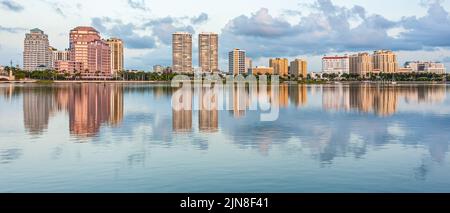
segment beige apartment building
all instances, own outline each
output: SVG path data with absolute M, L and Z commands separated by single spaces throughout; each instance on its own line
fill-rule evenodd
M 378 73 L 382 72 L 385 73 L 395 73 L 399 70 L 398 69 L 397 55 L 393 52 L 389 50 L 378 50 L 377 52 L 376 50 L 372 56 L 373 70 L 373 72 Z
M 64 50 L 60 51 L 55 48 L 51 47 L 50 46 L 51 52 L 52 58 L 51 56 L 52 68 L 55 69 L 56 69 L 56 63 L 62 61 L 69 61 L 70 59 L 70 51 L 68 50 Z
M 243 50 L 237 49 L 232 50 L 234 51 L 229 52 L 229 73 L 233 73 L 233 75 L 237 75 L 246 73 L 246 52 Z
M 284 76 L 288 76 L 289 64 L 288 59 L 284 58 L 276 58 L 274 59 L 270 59 L 269 62 L 269 66 L 273 68 L 274 70 L 274 74 L 277 75 Z
M 192 34 L 185 32 L 177 32 L 172 34 L 172 51 L 173 67 L 172 65 L 173 72 L 178 73 L 192 73 L 193 71 L 192 60 Z
M 296 59 L 290 63 L 289 75 L 292 75 L 298 78 L 299 77 L 306 78 L 307 76 L 307 71 L 308 73 L 307 66 L 307 61 L 305 60 L 300 59 Z
M 49 44 L 48 35 L 44 34 L 43 30 L 37 28 L 30 30 L 30 32 L 25 35 L 24 43 L 23 62 L 23 66 L 25 71 L 43 70 L 48 69 L 52 67 L 51 53 L 51 49 L 49 48 Z
M 116 74 L 116 73 L 124 70 L 124 44 L 122 40 L 117 38 L 111 38 L 106 40 L 107 44 L 109 45 L 110 49 L 111 70 L 112 74 Z
M 357 54 L 352 55 L 349 57 L 350 69 L 350 74 L 357 74 L 361 76 L 365 76 L 373 71 L 373 67 L 372 58 L 370 54 L 366 53 L 359 53 Z
M 214 33 L 205 33 L 205 32 L 199 34 L 199 66 L 202 72 L 218 72 L 219 70 L 218 51 L 219 47 L 218 40 L 218 34 Z
M 274 68 L 270 67 L 258 66 L 254 68 L 252 68 L 252 73 L 255 75 L 273 75 L 274 73 Z

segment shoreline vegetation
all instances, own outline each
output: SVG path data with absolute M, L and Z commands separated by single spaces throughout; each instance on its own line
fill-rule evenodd
M 85 79 L 81 78 L 81 74 L 78 72 L 74 74 L 62 73 L 53 70 L 35 71 L 30 72 L 15 68 L 11 69 L 16 80 L 12 81 L 0 81 L 0 83 L 34 83 L 41 84 L 64 83 L 169 83 L 178 74 L 172 73 L 161 73 L 138 71 L 126 71 L 120 72 L 111 79 L 103 79 L 99 76 L 93 76 L 94 80 Z M 344 74 L 340 75 L 334 74 L 326 74 L 316 75 L 309 74 L 305 77 L 301 76 L 279 76 L 280 83 L 317 84 L 353 83 L 368 83 L 389 84 L 422 83 L 445 83 L 450 80 L 450 75 L 446 74 L 422 73 L 370 73 L 365 76 L 361 76 L 356 74 Z M 186 74 L 193 82 L 194 80 L 194 74 Z M 224 80 L 225 84 L 226 74 L 219 74 Z M 5 72 L 9 72 L 11 68 L 5 66 Z M 267 78 L 269 84 L 270 82 L 270 75 Z M 243 77 L 248 77 L 248 74 L 243 74 Z M 256 79 L 260 79 L 258 75 L 255 75 Z

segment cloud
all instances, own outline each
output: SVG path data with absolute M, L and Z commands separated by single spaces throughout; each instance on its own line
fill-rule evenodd
M 20 12 L 25 9 L 24 8 L 23 6 L 11 0 L 4 0 L 0 2 L 0 5 L 4 8 L 11 11 L 16 12 Z
M 176 18 L 168 16 L 167 17 L 155 19 L 148 21 L 144 26 L 152 30 L 154 36 L 158 38 L 160 42 L 166 45 L 167 45 L 171 44 L 172 40 L 172 33 L 179 31 L 187 32 L 191 33 L 195 33 L 195 31 L 193 27 L 182 22 L 182 18 Z
M 129 6 L 134 9 L 147 11 L 149 9 L 146 6 L 145 1 L 143 0 L 129 0 L 127 1 Z
M 66 16 L 61 9 L 62 8 L 56 7 L 55 8 L 55 12 L 59 15 L 65 18 L 66 18 Z
M 24 31 L 26 31 L 26 29 L 22 28 L 16 28 L 4 27 L 0 25 L 0 32 L 16 33 L 20 33 Z
M 118 37 L 123 39 L 126 47 L 132 49 L 151 49 L 156 46 L 154 38 L 149 36 L 141 35 L 135 32 L 136 29 L 139 30 L 139 27 L 131 23 L 124 23 L 120 20 L 116 20 L 106 17 L 101 18 L 96 17 L 91 20 L 91 25 L 102 33 L 112 37 Z
M 192 17 L 191 19 L 191 23 L 195 25 L 199 25 L 204 23 L 207 22 L 209 17 L 208 18 L 208 14 L 204 13 L 201 13 L 200 15 L 196 17 Z
M 446 57 L 442 59 L 442 62 L 445 63 L 450 63 L 450 57 Z
M 440 1 L 435 1 L 434 3 L 430 3 L 426 16 L 418 18 L 414 16 L 412 17 L 406 17 L 401 20 L 402 26 L 407 30 L 400 34 L 401 39 L 408 42 L 416 45 L 420 47 L 450 47 L 450 18 L 449 14 L 441 4 Z
M 405 17 L 398 21 L 393 21 L 376 14 L 368 14 L 365 8 L 357 5 L 350 8 L 335 5 L 329 0 L 318 0 L 308 6 L 313 11 L 305 16 L 290 10 L 289 14 L 295 14 L 299 21 L 292 23 L 283 18 L 287 12 L 278 17 L 271 15 L 268 9 L 262 8 L 249 16 L 243 15 L 231 19 L 222 30 L 221 38 L 222 50 L 227 51 L 236 47 L 246 50 L 251 57 L 273 57 L 277 56 L 288 57 L 302 55 L 319 55 L 334 52 L 342 52 L 365 51 L 379 49 L 406 50 L 417 50 L 450 47 L 450 21 L 449 14 L 441 5 L 440 1 L 432 1 L 428 5 L 428 13 L 422 17 Z M 397 29 L 403 29 L 394 36 L 390 32 Z M 357 23 L 355 27 L 350 23 Z
M 252 37 L 262 37 L 269 38 L 280 37 L 285 35 L 289 35 L 298 30 L 295 29 L 286 21 L 280 18 L 276 18 L 270 15 L 268 9 L 262 8 L 255 13 L 250 17 L 242 15 L 234 19 L 225 26 L 225 30 L 237 35 L 240 35 Z

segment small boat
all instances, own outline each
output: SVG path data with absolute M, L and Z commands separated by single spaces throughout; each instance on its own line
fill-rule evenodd
M 391 84 L 396 85 L 398 84 L 396 83 L 398 82 L 394 81 L 392 82 L 391 83 Z

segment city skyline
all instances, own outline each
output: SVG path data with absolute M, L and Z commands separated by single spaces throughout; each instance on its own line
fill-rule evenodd
M 209 2 L 194 9 L 198 12 L 189 9 L 179 15 L 171 15 L 176 9 L 170 10 L 160 2 L 132 1 L 112 1 L 110 12 L 93 10 L 96 3 L 89 3 L 79 0 L 72 3 L 59 3 L 54 6 L 56 12 L 48 16 L 58 16 L 57 7 L 61 12 L 63 21 L 67 24 L 72 23 L 76 26 L 92 25 L 106 37 L 118 37 L 124 39 L 125 45 L 126 69 L 135 69 L 150 70 L 154 64 L 171 65 L 170 35 L 176 31 L 187 31 L 193 34 L 193 66 L 198 68 L 198 34 L 204 31 L 218 33 L 220 39 L 219 66 L 221 70 L 227 70 L 227 53 L 234 48 L 246 50 L 247 56 L 252 58 L 254 66 L 267 66 L 268 58 L 287 58 L 291 61 L 297 58 L 307 59 L 310 71 L 321 71 L 321 57 L 325 55 L 349 54 L 380 49 L 391 49 L 397 53 L 400 65 L 408 61 L 424 60 L 429 61 L 442 61 L 449 68 L 450 57 L 449 42 L 441 39 L 450 35 L 448 31 L 450 3 L 446 1 L 409 1 L 405 6 L 412 9 L 395 14 L 395 8 L 399 9 L 402 1 L 391 3 L 393 8 L 384 12 L 374 4 L 367 1 L 344 2 L 340 0 L 294 1 L 286 0 L 283 7 L 267 1 L 256 2 L 252 1 L 245 3 L 252 6 L 219 17 L 223 12 L 213 14 L 214 9 Z M 2 4 L 0 9 L 13 18 L 17 16 L 19 21 L 13 25 L 5 20 L 0 21 L 0 48 L 1 64 L 6 65 L 11 60 L 16 64 L 21 64 L 21 49 L 17 45 L 16 37 L 37 26 L 48 35 L 52 45 L 58 49 L 67 48 L 67 40 L 62 38 L 67 37 L 67 27 L 62 28 L 60 23 L 45 25 L 44 16 L 32 21 L 18 18 L 25 13 L 34 14 L 36 9 L 31 7 L 29 2 L 12 1 L 21 6 L 15 10 Z M 137 17 L 125 17 L 121 14 L 112 16 L 111 11 L 115 11 L 117 5 L 126 6 L 125 11 L 131 11 Z M 345 36 L 341 32 L 347 31 L 347 37 L 340 42 L 321 35 L 329 29 L 336 36 Z M 310 38 L 311 44 L 297 38 L 307 31 L 316 32 L 317 36 Z M 88 17 L 79 18 L 85 11 L 92 11 Z M 322 14 L 324 19 L 319 18 L 311 19 L 316 14 Z M 48 7 L 45 3 L 40 3 L 35 8 Z M 309 29 L 303 19 L 312 21 Z M 70 9 L 80 10 L 80 14 L 73 14 Z M 417 37 L 421 33 L 426 35 L 425 40 Z M 340 20 L 331 19 L 345 14 Z M 292 5 L 294 9 L 288 10 L 288 5 Z M 224 6 L 223 11 L 230 10 Z M 144 20 L 143 24 L 135 23 Z M 292 43 L 287 42 L 290 37 Z M 176 2 L 181 5 L 185 3 Z M 105 18 L 110 16 L 115 18 Z

